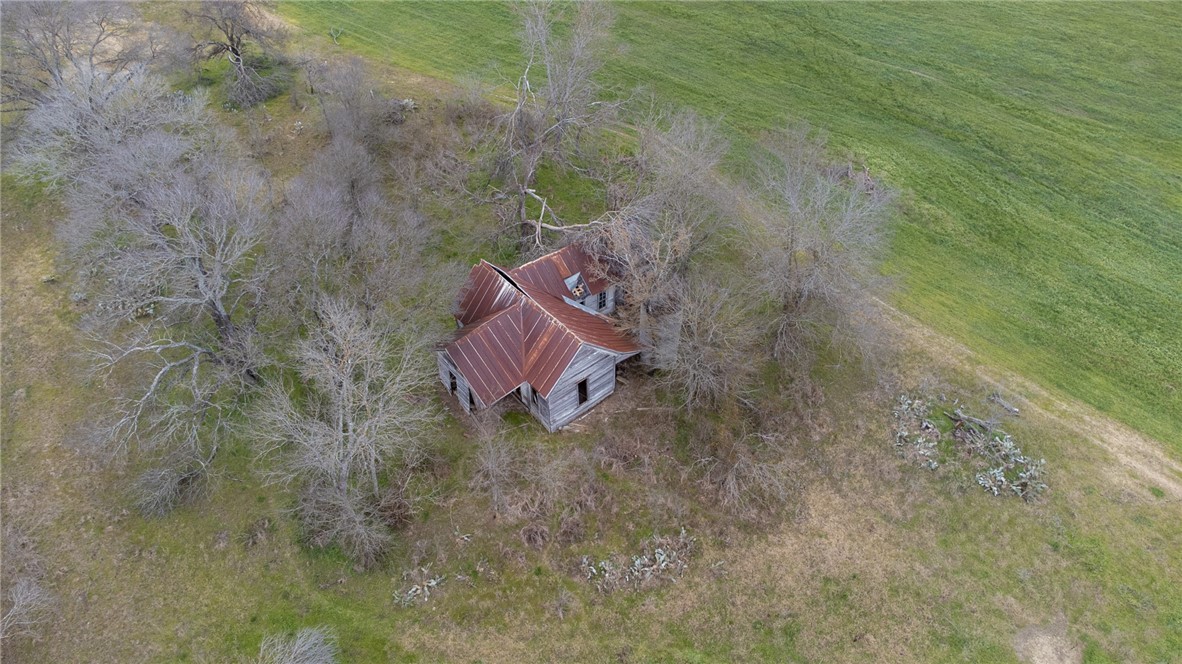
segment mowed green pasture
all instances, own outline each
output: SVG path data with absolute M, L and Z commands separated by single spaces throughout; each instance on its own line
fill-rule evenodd
M 829 132 L 835 148 L 865 160 L 873 173 L 908 193 L 886 270 L 899 279 L 895 305 L 980 351 L 985 360 L 1006 366 L 1090 404 L 1170 444 L 1175 454 L 1182 453 L 1182 75 L 1182 5 L 1175 3 L 971 4 L 633 3 L 619 5 L 614 49 L 602 80 L 622 96 L 642 87 L 663 100 L 722 118 L 736 136 L 735 167 L 759 133 L 790 120 L 805 120 Z M 444 77 L 474 75 L 493 83 L 512 81 L 517 69 L 516 19 L 505 4 L 303 2 L 281 5 L 283 15 L 312 34 L 326 35 L 330 26 L 344 29 L 340 47 L 400 67 Z

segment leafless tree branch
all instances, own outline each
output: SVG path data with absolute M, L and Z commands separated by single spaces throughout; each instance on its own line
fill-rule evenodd
M 321 297 L 307 336 L 296 345 L 296 360 L 299 377 L 308 385 L 307 397 L 297 402 L 282 384 L 267 387 L 257 419 L 257 438 L 261 456 L 279 455 L 282 464 L 273 479 L 303 484 L 299 512 L 313 542 L 322 546 L 335 541 L 357 560 L 366 566 L 375 562 L 389 537 L 377 514 L 382 495 L 381 478 L 386 469 L 416 466 L 424 451 L 425 434 L 439 414 L 424 392 L 432 382 L 422 337 L 407 332 L 396 345 L 392 330 L 366 317 L 365 312 L 337 298 Z
M 758 216 L 752 249 L 761 272 L 758 281 L 763 292 L 775 302 L 779 310 L 773 327 L 773 352 L 780 361 L 807 371 L 820 344 L 828 340 L 857 349 L 864 359 L 872 359 L 882 337 L 878 325 L 874 297 L 884 282 L 877 272 L 886 243 L 887 227 L 894 197 L 893 192 L 853 166 L 837 167 L 827 161 L 824 138 L 805 126 L 795 126 L 765 138 L 766 155 L 760 164 L 760 182 L 768 210 Z

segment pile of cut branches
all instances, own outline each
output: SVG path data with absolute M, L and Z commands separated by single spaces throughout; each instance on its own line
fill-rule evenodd
M 944 412 L 945 417 L 953 422 L 952 437 L 970 456 L 987 461 L 988 468 L 976 474 L 977 483 L 995 496 L 1012 492 L 1029 503 L 1048 488 L 1044 481 L 1045 471 L 1045 459 L 1035 460 L 1024 454 L 1013 438 L 994 423 L 966 415 L 959 408 L 950 413 Z
M 942 465 L 954 467 L 967 458 L 977 484 L 995 496 L 1014 494 L 1028 502 L 1033 501 L 1047 489 L 1045 481 L 1045 460 L 1028 457 L 1009 433 L 1003 430 L 997 421 L 982 419 L 967 414 L 959 399 L 951 400 L 951 411 L 940 409 L 945 421 L 932 415 L 934 404 L 948 404 L 948 399 L 942 395 L 934 397 L 904 393 L 900 395 L 892 413 L 894 417 L 894 443 L 897 453 L 909 462 L 934 471 Z M 1006 405 L 1007 412 L 1016 415 L 1017 409 Z M 951 442 L 950 446 L 941 446 L 941 442 Z

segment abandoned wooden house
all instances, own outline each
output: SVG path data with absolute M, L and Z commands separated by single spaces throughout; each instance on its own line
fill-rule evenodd
M 509 271 L 482 260 L 474 266 L 460 295 L 456 317 L 459 327 L 457 334 L 437 351 L 439 378 L 467 412 L 487 408 L 512 393 L 551 432 L 563 427 L 598 404 L 615 390 L 617 364 L 639 352 L 639 347 L 614 327 L 606 315 L 614 311 L 616 288 L 590 271 L 590 258 L 573 244 Z

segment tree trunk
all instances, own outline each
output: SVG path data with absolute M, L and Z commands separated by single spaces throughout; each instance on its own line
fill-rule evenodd
M 233 337 L 236 329 L 228 314 L 224 310 L 220 303 L 216 301 L 208 301 L 208 307 L 212 319 L 218 332 L 219 339 L 224 343 L 229 342 Z

